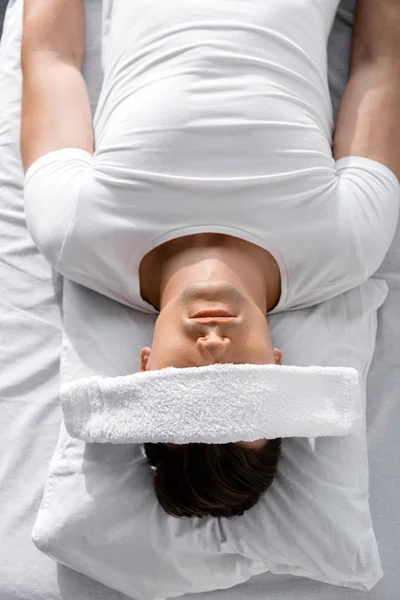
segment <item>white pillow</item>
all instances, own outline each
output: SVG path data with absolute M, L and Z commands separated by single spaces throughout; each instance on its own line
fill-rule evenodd
M 368 504 L 368 467 L 365 427 L 350 436 L 315 439 L 315 448 L 304 438 L 283 439 L 283 452 L 275 481 L 255 507 L 236 518 L 178 519 L 167 515 L 157 501 L 152 485 L 152 470 L 143 455 L 141 446 L 89 444 L 70 438 L 63 426 L 31 539 L 40 550 L 63 564 L 135 599 L 158 600 L 190 593 L 229 588 L 263 572 L 292 574 L 365 591 L 371 589 L 383 575 Z M 387 285 L 381 280 L 370 280 L 361 286 L 315 307 L 269 316 L 273 344 L 283 350 L 284 364 L 350 366 L 360 371 L 365 416 L 365 381 L 374 350 L 377 321 L 376 312 L 387 296 Z M 63 382 L 94 375 L 110 376 L 125 375 L 138 370 L 140 348 L 151 343 L 155 316 L 137 312 L 70 281 L 64 279 L 64 346 L 61 366 Z

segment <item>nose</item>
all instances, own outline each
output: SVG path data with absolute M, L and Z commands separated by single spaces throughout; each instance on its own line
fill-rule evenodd
M 231 345 L 231 340 L 223 335 L 219 334 L 215 331 L 211 331 L 206 334 L 198 338 L 197 343 L 199 350 L 206 361 L 217 362 L 223 361 L 226 357 Z

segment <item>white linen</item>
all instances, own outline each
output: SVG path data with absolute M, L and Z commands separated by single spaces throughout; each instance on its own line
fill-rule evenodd
M 363 283 L 380 265 L 392 241 L 399 214 L 399 181 L 387 167 L 363 157 L 345 157 L 335 163 L 331 153 L 332 110 L 327 81 L 327 39 L 339 0 L 233 0 L 221 3 L 210 0 L 118 0 L 108 12 L 104 82 L 94 120 L 95 155 L 74 148 L 64 149 L 43 156 L 30 167 L 25 179 L 25 215 L 32 238 L 51 265 L 67 278 L 135 309 L 156 315 L 157 310 L 140 296 L 139 264 L 149 251 L 171 239 L 203 232 L 222 233 L 247 240 L 271 252 L 279 265 L 282 287 L 280 301 L 270 314 L 314 305 Z

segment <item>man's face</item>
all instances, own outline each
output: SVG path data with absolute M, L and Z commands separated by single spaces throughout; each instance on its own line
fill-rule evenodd
M 252 301 L 238 290 L 236 286 L 216 282 L 215 288 L 210 289 L 210 282 L 189 284 L 180 295 L 162 309 L 155 325 L 152 348 L 142 348 L 140 371 L 157 370 L 172 366 L 178 368 L 206 366 L 217 363 L 280 364 L 282 355 L 278 349 L 273 349 L 266 317 Z M 229 311 L 234 318 L 196 318 L 192 316 L 200 311 L 216 307 Z M 254 448 L 257 442 L 248 442 Z M 265 440 L 260 441 L 259 447 Z
M 157 370 L 171 366 L 179 368 L 205 366 L 217 363 L 234 363 L 273 364 L 281 361 L 281 352 L 273 349 L 266 317 L 254 303 L 232 284 L 217 284 L 210 290 L 210 283 L 198 282 L 190 285 L 161 311 L 155 325 L 152 348 L 143 348 L 142 353 L 141 370 Z M 193 316 L 200 311 L 214 307 L 222 308 L 232 314 L 232 318 L 211 317 L 198 319 Z

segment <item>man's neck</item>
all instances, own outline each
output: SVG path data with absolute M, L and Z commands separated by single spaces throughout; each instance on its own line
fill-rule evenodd
M 280 271 L 275 259 L 263 248 L 241 239 L 220 234 L 197 234 L 176 239 L 160 246 L 146 256 L 140 265 L 141 297 L 161 311 L 166 304 L 192 282 L 222 280 L 235 284 L 265 313 L 273 309 L 279 301 L 281 290 Z

